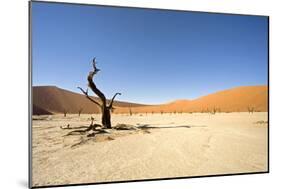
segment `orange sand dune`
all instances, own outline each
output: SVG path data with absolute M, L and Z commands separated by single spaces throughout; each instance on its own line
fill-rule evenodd
M 34 86 L 33 89 L 33 107 L 37 107 L 33 109 L 33 115 L 40 115 L 45 114 L 44 111 L 54 113 L 63 113 L 65 109 L 69 113 L 78 113 L 79 109 L 83 108 L 82 113 L 99 113 L 99 107 L 88 100 L 84 95 L 65 90 L 54 86 Z M 140 106 L 145 106 L 140 104 L 115 101 L 113 106 L 120 106 L 118 107 L 127 106 L 133 106 L 131 107 Z M 97 97 L 92 98 L 98 101 L 100 100 Z
M 248 107 L 253 107 L 257 111 L 268 111 L 268 86 L 246 86 L 244 87 L 239 87 L 231 89 L 218 92 L 205 96 L 199 98 L 194 100 L 178 100 L 168 104 L 140 107 L 132 107 L 131 110 L 134 113 L 143 113 L 176 112 L 178 113 L 183 112 L 209 112 L 214 110 L 215 107 L 218 111 L 227 112 L 243 112 L 248 111 Z M 129 113 L 129 108 L 123 107 L 116 110 L 117 113 Z
M 210 108 L 214 107 L 219 108 L 223 111 L 232 111 L 236 112 L 247 111 L 249 106 L 250 107 L 254 107 L 256 111 L 267 111 L 268 109 L 268 87 L 266 86 L 249 86 L 245 87 L 239 87 L 228 90 L 221 91 L 210 95 L 199 98 L 193 101 L 191 109 L 193 111 L 199 111 L 204 108 Z
M 132 113 L 157 113 L 164 112 L 162 113 L 173 112 L 202 112 L 211 111 L 215 108 L 223 112 L 240 112 L 247 111 L 249 107 L 254 107 L 256 111 L 268 111 L 268 86 L 246 86 L 244 87 L 239 87 L 218 92 L 204 96 L 194 100 L 177 100 L 171 103 L 156 105 L 145 105 L 133 103 L 116 101 L 114 105 L 116 108 L 114 113 L 130 113 L 130 109 Z M 65 110 L 69 113 L 78 113 L 79 109 L 83 108 L 82 113 L 99 113 L 99 107 L 98 107 L 87 99 L 86 99 L 84 95 L 72 92 L 52 86 L 41 86 L 39 87 L 33 87 L 33 107 L 37 107 L 33 111 L 33 115 L 44 114 L 44 112 L 53 113 L 61 113 Z M 97 97 L 92 97 L 97 100 Z

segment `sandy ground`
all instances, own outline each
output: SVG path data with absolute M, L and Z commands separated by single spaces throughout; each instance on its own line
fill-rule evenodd
M 139 125 L 147 124 L 162 128 L 148 130 L 148 132 L 121 131 L 116 134 L 106 134 L 100 137 L 88 138 L 80 135 L 74 136 L 64 136 L 70 131 L 59 128 L 68 124 L 72 127 L 90 124 L 90 115 L 69 115 L 65 118 L 61 115 L 43 116 L 33 116 L 33 146 L 32 151 L 33 161 L 32 165 L 33 181 L 33 186 L 69 184 L 132 180 L 174 177 L 193 176 L 267 171 L 267 134 L 268 128 L 266 112 L 257 112 L 253 114 L 243 113 L 220 113 L 212 115 L 206 113 L 180 114 L 147 114 L 130 116 L 126 115 L 112 115 L 112 121 L 113 125 L 120 123 Z M 98 123 L 101 115 L 94 115 Z M 176 127 L 178 126 L 190 126 L 188 127 Z

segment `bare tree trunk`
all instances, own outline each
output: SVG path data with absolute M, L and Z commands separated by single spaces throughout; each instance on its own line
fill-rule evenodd
M 105 128 L 111 128 L 111 116 L 110 109 L 106 108 L 105 108 L 102 114 L 102 125 L 105 126 L 107 127 Z
M 102 116 L 102 125 L 106 128 L 111 128 L 111 111 L 113 108 L 113 104 L 114 100 L 117 95 L 121 95 L 121 93 L 116 93 L 112 98 L 109 104 L 110 105 L 107 105 L 106 98 L 104 94 L 97 88 L 93 80 L 94 75 L 98 73 L 100 71 L 97 67 L 96 69 L 96 62 L 94 57 L 93 62 L 93 71 L 90 71 L 87 79 L 88 81 L 88 85 L 95 94 L 100 98 L 101 102 L 101 104 L 93 99 L 89 96 L 88 95 L 88 90 L 86 91 L 85 92 L 82 88 L 78 87 L 86 96 L 89 100 L 96 104 L 101 108 Z

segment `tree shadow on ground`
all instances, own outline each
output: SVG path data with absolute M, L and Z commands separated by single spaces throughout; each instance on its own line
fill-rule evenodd
M 117 138 L 133 134 L 150 134 L 151 130 L 155 130 L 157 129 L 161 130 L 166 129 L 174 129 L 183 128 L 187 129 L 201 127 L 208 127 L 206 126 L 194 126 L 188 125 L 168 126 L 170 125 L 164 126 L 153 126 L 148 124 L 138 125 L 137 126 L 128 124 L 118 124 L 110 129 L 103 128 L 101 125 L 97 124 L 92 124 L 89 126 L 70 127 L 70 124 L 65 127 L 59 127 L 62 129 L 72 130 L 71 131 L 65 134 L 64 137 L 71 136 L 81 136 L 79 142 L 74 143 L 76 144 L 71 145 L 71 147 L 76 147 L 86 143 L 92 140 L 92 141 L 97 142 L 101 142 L 114 140 Z
M 138 128 L 143 129 L 170 129 L 181 128 L 185 128 L 200 127 L 207 127 L 205 126 L 190 126 L 186 125 L 172 126 L 153 126 L 146 124 L 148 125 L 144 125 L 138 126 Z

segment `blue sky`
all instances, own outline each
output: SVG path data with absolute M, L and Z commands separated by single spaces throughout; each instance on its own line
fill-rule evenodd
M 267 35 L 267 17 L 255 16 L 246 16 L 157 10 L 120 8 L 32 2 L 32 39 L 33 85 L 53 85 L 76 92 L 81 92 L 75 87 L 80 86 L 85 88 L 87 84 L 87 75 L 91 68 L 91 59 L 97 56 L 98 66 L 101 70 L 95 79 L 95 83 L 105 94 L 109 98 L 116 92 L 121 92 L 123 96 L 118 96 L 118 100 L 155 104 L 162 103 L 178 99 L 193 99 L 217 91 L 239 86 L 262 85 L 267 85 L 267 50 L 268 46 Z

